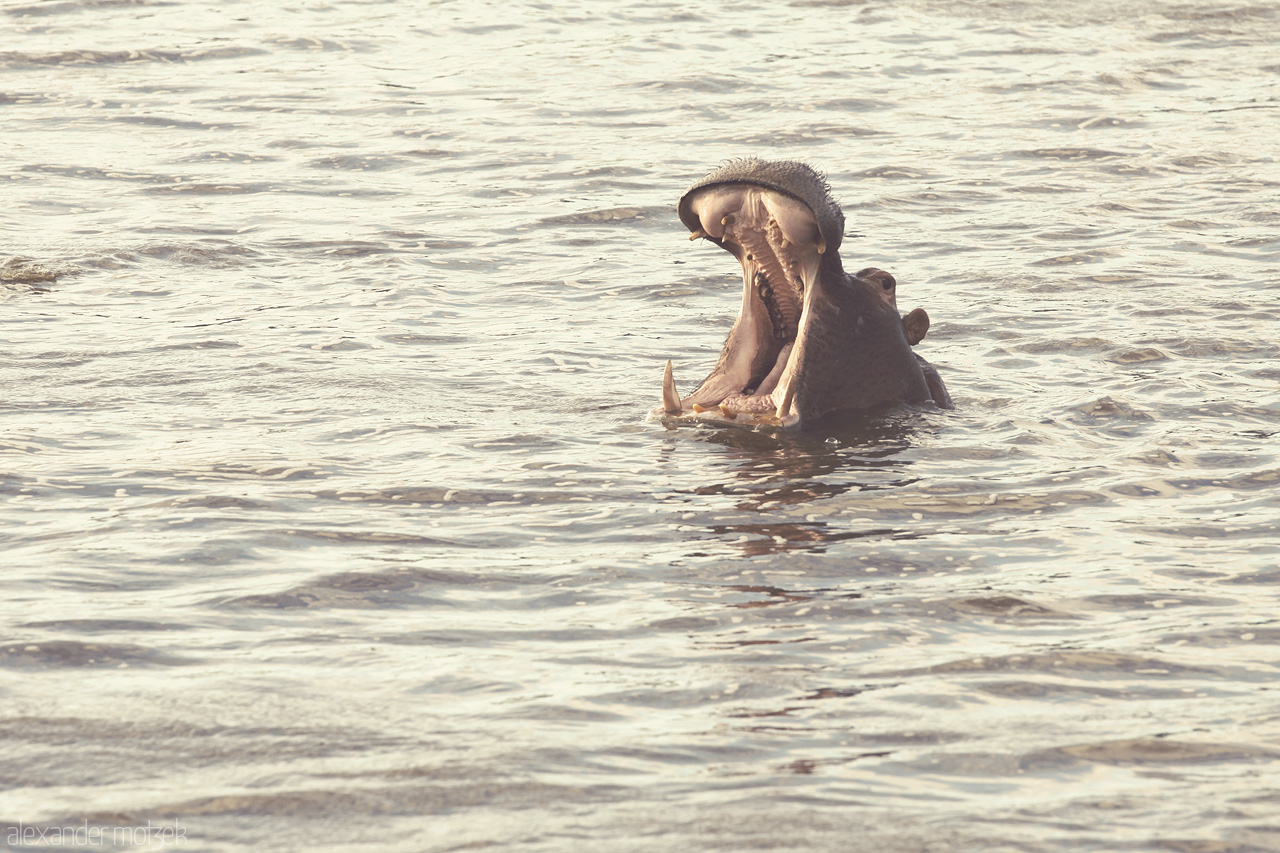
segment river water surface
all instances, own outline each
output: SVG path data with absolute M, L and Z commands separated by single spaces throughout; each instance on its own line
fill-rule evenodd
M 0 825 L 10 848 L 28 844 L 11 827 L 175 827 L 190 850 L 1108 850 L 1280 850 L 1280 52 L 1276 4 L 1055 2 L 431 3 L 56 0 L 0 3 L 0 562 Z M 686 393 L 711 369 L 740 299 L 737 263 L 709 243 L 689 243 L 673 209 L 682 189 L 726 157 L 802 158 L 825 171 L 847 214 L 846 267 L 881 266 L 898 276 L 901 307 L 926 306 L 934 326 L 919 349 L 944 375 L 958 407 L 906 406 L 796 435 L 667 427 L 648 419 L 668 357 Z

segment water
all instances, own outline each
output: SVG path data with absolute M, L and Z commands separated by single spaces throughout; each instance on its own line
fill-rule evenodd
M 0 6 L 0 280 L 4 585 L 0 645 L 0 820 L 8 847 L 24 847 L 12 829 L 169 827 L 192 849 L 590 850 L 1271 850 L 1280 848 L 1280 703 L 1278 695 L 1280 172 L 1277 157 L 1280 10 L 1269 4 L 832 2 L 691 4 L 116 3 L 73 0 Z M 737 265 L 710 244 L 688 244 L 673 207 L 684 187 L 726 157 L 799 158 L 826 170 L 850 222 L 845 264 L 893 271 L 902 308 L 927 307 L 934 325 L 920 349 L 944 374 L 958 408 L 906 407 L 799 435 L 666 428 L 647 419 L 668 357 L 685 391 L 711 370 L 737 304 Z

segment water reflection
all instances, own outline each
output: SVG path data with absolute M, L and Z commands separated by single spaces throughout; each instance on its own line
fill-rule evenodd
M 730 522 L 713 521 L 705 528 L 718 537 L 727 539 L 748 558 L 794 551 L 824 552 L 831 544 L 854 539 L 892 537 L 904 532 L 896 528 L 879 526 L 853 528 L 834 520 L 836 500 L 847 495 L 838 508 L 856 507 L 858 493 L 900 489 L 914 484 L 919 479 L 907 473 L 914 463 L 909 453 L 919 435 L 930 427 L 929 413 L 900 407 L 888 411 L 849 413 L 822 421 L 817 429 L 801 433 L 730 428 L 698 431 L 690 436 L 725 451 L 718 459 L 722 473 L 715 481 L 679 491 L 700 498 L 728 497 L 743 515 Z M 814 505 L 807 514 L 791 517 L 805 510 L 807 504 Z M 882 498 L 868 498 L 873 504 Z

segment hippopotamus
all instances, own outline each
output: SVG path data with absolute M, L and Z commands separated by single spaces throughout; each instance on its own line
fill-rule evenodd
M 883 269 L 866 268 L 853 275 L 846 273 L 839 254 L 845 219 L 824 178 L 804 163 L 747 158 L 726 163 L 693 184 L 682 196 L 676 209 L 692 240 L 703 238 L 731 253 L 741 264 L 743 280 L 742 304 L 716 366 L 696 390 L 682 399 L 677 392 L 668 360 L 656 417 L 799 428 L 834 412 L 875 409 L 889 404 L 931 402 L 945 409 L 953 404 L 937 369 L 912 351 L 930 327 L 927 312 L 917 308 L 902 318 L 896 304 L 896 279 Z

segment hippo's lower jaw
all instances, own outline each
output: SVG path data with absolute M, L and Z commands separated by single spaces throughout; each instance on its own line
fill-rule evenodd
M 704 237 L 732 253 L 741 263 L 744 284 L 741 308 L 715 369 L 691 395 L 679 398 L 668 362 L 657 416 L 793 427 L 837 410 L 866 409 L 892 402 L 934 400 L 945 407 L 951 403 L 935 370 L 911 351 L 911 344 L 924 335 L 917 323 L 904 323 L 896 308 L 893 277 L 879 270 L 865 270 L 856 277 L 845 274 L 837 250 L 843 233 L 843 216 L 817 174 L 802 164 L 747 160 L 730 163 L 700 181 L 680 200 L 679 213 L 695 239 Z M 923 311 L 908 316 L 918 320 Z

